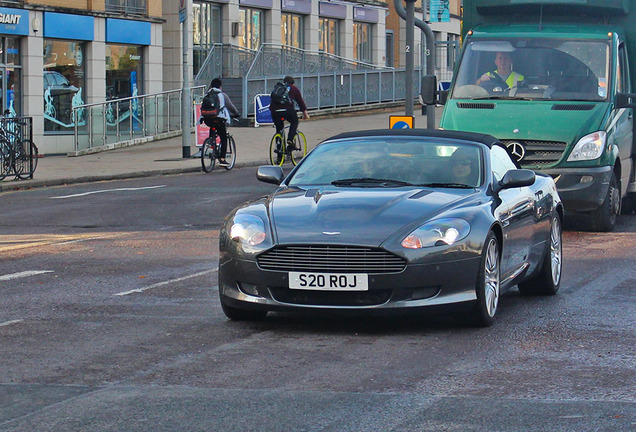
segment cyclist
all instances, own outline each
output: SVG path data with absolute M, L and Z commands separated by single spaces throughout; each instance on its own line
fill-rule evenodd
M 282 82 L 288 87 L 288 97 L 286 102 L 275 103 L 273 100 L 270 104 L 270 109 L 277 133 L 281 133 L 284 128 L 284 120 L 287 120 L 290 124 L 286 147 L 287 152 L 291 152 L 294 147 L 294 140 L 299 122 L 294 103 L 295 101 L 303 114 L 303 119 L 309 119 L 307 108 L 300 91 L 294 84 L 294 78 L 286 75 Z
M 206 125 L 210 126 L 210 135 L 211 137 L 214 129 L 216 129 L 221 143 L 219 165 L 225 167 L 229 166 L 229 164 L 225 159 L 227 151 L 227 132 L 226 125 L 232 120 L 230 119 L 239 117 L 239 113 L 234 105 L 228 95 L 221 90 L 222 82 L 220 78 L 214 78 L 211 82 L 208 92 L 214 92 L 218 94 L 220 105 L 220 109 L 217 117 L 204 119 L 202 115 L 198 122 L 202 124 L 205 120 Z

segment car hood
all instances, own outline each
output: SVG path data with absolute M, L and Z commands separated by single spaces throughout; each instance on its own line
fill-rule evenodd
M 420 223 L 444 211 L 469 195 L 474 194 L 474 190 L 447 189 L 443 191 L 438 190 L 410 188 L 379 189 L 326 187 L 311 189 L 287 189 L 276 192 L 269 203 L 272 227 L 279 243 L 331 243 L 373 245 L 381 245 L 389 236 L 403 229 L 414 229 L 410 225 Z

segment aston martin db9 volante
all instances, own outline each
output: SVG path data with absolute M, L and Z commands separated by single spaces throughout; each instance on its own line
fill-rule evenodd
M 251 320 L 263 318 L 270 311 L 330 310 L 345 311 L 416 311 L 445 305 L 444 313 L 461 313 L 477 325 L 487 326 L 493 322 L 502 292 L 517 286 L 523 295 L 554 295 L 561 282 L 563 209 L 553 179 L 518 167 L 500 141 L 492 136 L 462 132 L 414 130 L 377 130 L 346 133 L 327 139 L 310 152 L 286 178 L 279 166 L 261 166 L 256 174 L 259 180 L 279 185 L 273 193 L 238 207 L 226 217 L 220 235 L 219 292 L 223 312 L 232 320 Z

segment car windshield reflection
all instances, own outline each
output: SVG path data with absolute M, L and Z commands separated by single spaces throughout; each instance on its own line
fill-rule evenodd
M 371 138 L 340 140 L 321 144 L 308 155 L 289 181 L 288 185 L 305 186 L 332 185 L 339 187 L 355 187 L 362 188 L 377 187 L 390 188 L 401 187 L 472 188 L 480 186 L 483 181 L 483 170 L 479 147 L 452 142 L 435 142 L 414 138 L 379 138 Z

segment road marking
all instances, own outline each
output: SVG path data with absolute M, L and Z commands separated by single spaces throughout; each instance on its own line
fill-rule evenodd
M 109 233 L 98 235 L 94 233 L 88 234 L 53 235 L 0 235 L 0 252 L 8 252 L 32 247 L 54 245 L 61 245 L 85 241 L 107 238 L 117 237 L 123 235 L 120 233 Z
M 15 320 L 8 321 L 1 323 L 0 322 L 0 327 L 6 326 L 18 323 L 24 321 L 21 319 L 17 319 Z
M 200 272 L 190 275 L 166 281 L 161 282 L 141 288 L 136 289 L 118 293 L 112 295 L 119 296 L 123 296 L 136 293 L 141 293 L 147 290 L 155 288 L 173 283 L 178 282 L 192 278 L 197 277 L 217 271 L 218 267 L 216 268 Z
M 150 189 L 162 188 L 168 185 L 156 185 L 158 186 L 153 186 L 134 188 L 119 188 L 103 190 L 92 191 L 88 192 L 69 195 L 64 196 L 60 196 L 50 197 L 50 199 L 61 199 L 77 197 L 85 196 L 93 194 L 122 191 L 136 191 Z
M 41 274 L 50 273 L 54 272 L 50 270 L 34 270 L 32 271 L 24 271 L 22 272 L 5 275 L 0 276 L 0 281 L 6 281 L 21 278 L 33 276 Z

